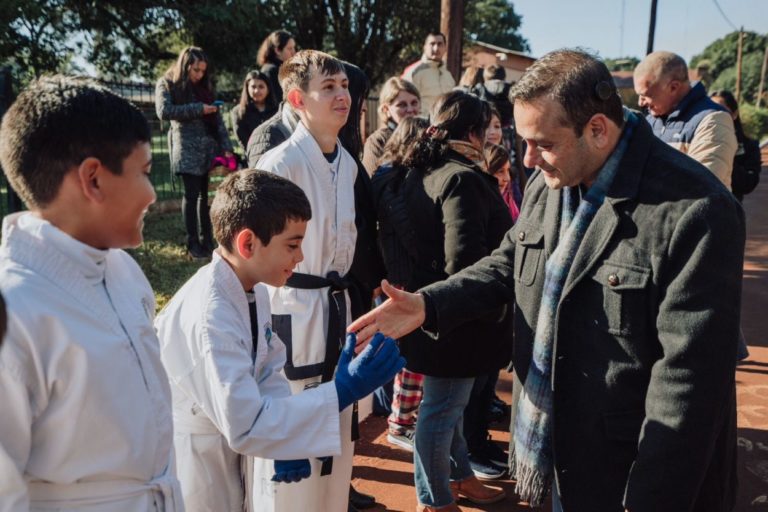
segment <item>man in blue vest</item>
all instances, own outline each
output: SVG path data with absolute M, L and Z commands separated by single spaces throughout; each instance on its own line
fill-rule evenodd
M 634 88 L 639 97 L 639 106 L 648 109 L 647 119 L 656 136 L 705 166 L 730 190 L 733 160 L 738 146 L 732 119 L 725 109 L 708 98 L 705 88 L 701 82 L 690 84 L 686 62 L 678 55 L 664 50 L 648 54 L 634 71 Z

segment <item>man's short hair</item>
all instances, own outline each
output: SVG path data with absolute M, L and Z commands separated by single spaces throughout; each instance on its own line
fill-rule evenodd
M 581 135 L 586 124 L 595 114 L 602 113 L 618 126 L 623 126 L 623 107 L 611 75 L 604 63 L 594 56 L 580 49 L 562 49 L 548 53 L 532 65 L 510 91 L 510 100 L 521 103 L 529 103 L 542 98 L 553 99 L 562 106 L 565 114 L 562 124 L 573 128 L 577 136 Z
M 495 80 L 505 80 L 506 74 L 505 69 L 501 66 L 492 64 L 484 68 L 483 73 L 483 77 L 484 81 Z
M 313 77 L 313 70 L 318 70 L 322 75 L 331 76 L 345 71 L 341 61 L 326 53 L 315 50 L 303 50 L 298 52 L 292 57 L 280 66 L 278 77 L 280 85 L 285 95 L 291 90 L 299 88 L 306 93 L 310 81 Z
M 221 183 L 215 195 L 210 212 L 214 235 L 219 244 L 231 252 L 235 238 L 242 229 L 250 229 L 259 239 L 264 246 L 268 245 L 272 238 L 284 231 L 288 220 L 307 221 L 311 219 L 311 209 L 309 201 L 300 187 L 286 179 L 271 173 L 254 169 L 248 169 L 232 173 Z
M 425 45 L 430 36 L 431 37 L 442 37 L 443 41 L 443 42 L 447 44 L 447 40 L 446 36 L 442 32 L 436 31 L 430 31 L 426 36 L 424 42 Z
M 684 59 L 680 56 L 674 53 L 666 51 L 657 51 L 649 54 L 638 64 L 633 73 L 635 77 L 642 78 L 648 77 L 653 83 L 662 78 L 684 82 L 688 82 L 688 68 Z
M 37 209 L 46 207 L 56 198 L 66 173 L 89 157 L 98 158 L 113 174 L 121 174 L 123 161 L 135 148 L 138 143 L 150 141 L 151 135 L 147 119 L 136 106 L 91 79 L 53 75 L 33 81 L 18 97 L 4 116 L 0 132 L 0 162 L 12 187 L 31 208 Z

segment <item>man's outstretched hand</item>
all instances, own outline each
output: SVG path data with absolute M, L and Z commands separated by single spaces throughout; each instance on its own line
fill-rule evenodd
M 396 339 L 410 333 L 422 325 L 425 319 L 425 305 L 422 294 L 411 293 L 397 289 L 384 280 L 382 284 L 382 290 L 389 298 L 382 304 L 373 310 L 357 319 L 348 326 L 347 332 L 355 332 L 357 336 L 357 341 L 361 348 L 378 332 Z
M 354 402 L 366 396 L 393 378 L 405 365 L 405 359 L 400 356 L 398 347 L 395 341 L 380 334 L 376 335 L 368 346 L 355 358 L 356 335 L 348 333 L 345 346 L 339 357 L 338 366 L 334 382 L 336 386 L 340 411 L 345 409 Z

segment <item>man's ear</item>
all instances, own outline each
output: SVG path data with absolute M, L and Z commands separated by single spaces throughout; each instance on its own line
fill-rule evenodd
M 234 243 L 234 247 L 240 257 L 247 259 L 251 258 L 258 248 L 262 246 L 261 240 L 257 237 L 253 231 L 247 228 L 244 228 L 235 235 Z
M 94 157 L 88 157 L 81 162 L 76 171 L 80 188 L 86 198 L 94 202 L 101 203 L 106 199 L 105 192 L 103 187 L 102 178 L 104 172 L 111 172 L 104 168 L 100 160 Z
M 304 110 L 305 106 L 303 98 L 303 93 L 299 88 L 294 88 L 288 92 L 286 97 L 288 101 L 293 108 L 297 110 Z
M 612 122 L 603 113 L 599 113 L 592 116 L 588 122 L 585 128 L 586 133 L 590 139 L 592 145 L 598 149 L 604 149 L 610 142 L 608 135 L 609 128 L 608 123 Z

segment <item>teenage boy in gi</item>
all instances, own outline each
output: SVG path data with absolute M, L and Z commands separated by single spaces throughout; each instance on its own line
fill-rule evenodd
M 344 434 L 340 432 L 339 412 L 389 379 L 405 365 L 393 340 L 380 337 L 370 351 L 367 347 L 353 362 L 355 339 L 351 335 L 340 358 L 335 380 L 292 396 L 287 379 L 280 373 L 286 360 L 284 344 L 272 329 L 270 306 L 266 284 L 281 288 L 303 258 L 302 242 L 311 213 L 309 202 L 300 188 L 284 178 L 263 171 L 247 170 L 230 175 L 219 187 L 211 209 L 214 236 L 219 244 L 211 263 L 201 268 L 179 291 L 157 318 L 162 357 L 171 382 L 178 472 L 187 512 L 259 510 L 271 510 L 271 502 L 264 503 L 259 495 L 277 492 L 285 485 L 259 482 L 255 498 L 250 490 L 253 479 L 251 456 L 275 458 L 273 482 L 291 483 L 311 476 L 308 458 L 339 455 Z
M 344 336 L 344 328 L 351 320 L 348 284 L 345 278 L 352 264 L 356 239 L 354 191 L 357 168 L 355 160 L 342 146 L 337 137 L 349 114 L 351 101 L 347 79 L 342 62 L 322 52 L 306 50 L 299 52 L 281 66 L 279 78 L 285 97 L 300 118 L 300 123 L 287 141 L 267 153 L 259 160 L 258 167 L 282 176 L 297 184 L 305 192 L 311 205 L 313 218 L 308 222 L 303 244 L 304 260 L 297 265 L 295 273 L 284 288 L 269 288 L 273 317 L 273 326 L 287 346 L 285 373 L 294 394 L 331 378 Z M 274 497 L 279 510 L 317 510 L 340 512 L 347 510 L 353 458 L 353 406 L 341 414 L 342 452 L 331 460 L 312 459 L 312 477 L 290 487 L 290 495 L 279 487 Z M 260 471 L 257 467 L 257 480 L 266 481 L 271 477 L 272 465 L 264 463 Z
M 21 488 L 3 488 L 0 509 L 17 504 L 19 510 L 74 510 L 85 512 L 183 511 L 183 504 L 172 461 L 172 429 L 170 389 L 160 359 L 158 340 L 152 325 L 156 303 L 150 286 L 136 262 L 120 248 L 140 246 L 144 214 L 156 198 L 149 176 L 151 164 L 150 130 L 144 115 L 131 103 L 89 80 L 58 76 L 39 78 L 21 93 L 4 117 L 0 133 L 0 161 L 11 185 L 31 210 L 9 215 L 3 221 L 0 255 L 0 288 L 8 303 L 9 328 L 0 357 L 0 442 L 24 478 Z

